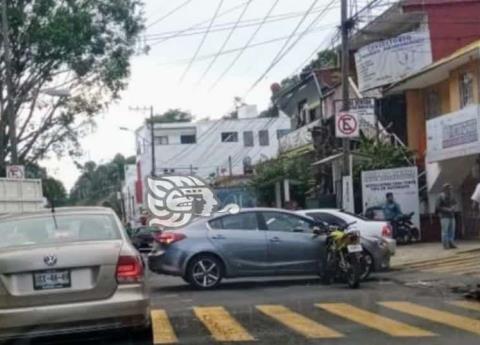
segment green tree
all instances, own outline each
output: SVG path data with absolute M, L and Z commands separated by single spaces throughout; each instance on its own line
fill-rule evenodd
M 12 155 L 8 127 L 8 116 L 16 118 L 19 160 L 26 163 L 39 161 L 52 151 L 59 155 L 67 153 L 73 155 L 80 153 L 79 138 L 90 131 L 94 123 L 94 116 L 107 106 L 110 101 L 118 97 L 120 91 L 125 88 L 130 71 L 130 62 L 143 27 L 142 0 L 82 0 L 70 1 L 42 0 L 8 0 L 7 16 L 10 29 L 8 33 L 12 60 L 10 64 L 12 92 L 8 94 L 5 54 L 0 54 L 0 107 L 2 111 L 0 119 L 0 173 L 3 173 L 6 160 Z
M 163 113 L 164 114 L 156 115 L 152 118 L 155 123 L 167 123 L 186 122 L 190 122 L 194 119 L 191 113 L 180 109 L 170 109 Z M 147 120 L 148 124 L 151 120 Z
M 48 177 L 42 180 L 43 195 L 48 201 L 51 206 L 53 202 L 54 207 L 65 206 L 68 201 L 67 193 L 65 188 L 62 182 L 52 177 Z

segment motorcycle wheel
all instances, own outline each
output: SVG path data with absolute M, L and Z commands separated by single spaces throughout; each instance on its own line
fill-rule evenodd
M 418 229 L 416 228 L 412 228 L 411 233 L 411 241 L 412 243 L 417 242 L 418 242 L 420 238 L 420 234 Z
M 360 279 L 363 281 L 367 279 L 369 277 L 373 270 L 374 263 L 373 258 L 368 252 L 364 251 L 363 251 L 360 258 L 361 270 Z
M 327 254 L 326 262 L 325 264 L 323 273 L 321 275 L 321 279 L 323 284 L 329 285 L 333 282 L 334 276 L 334 266 L 333 268 L 334 262 L 333 253 L 329 251 Z
M 349 265 L 349 266 L 346 273 L 346 277 L 347 283 L 350 288 L 354 289 L 358 288 L 360 284 L 360 280 L 361 272 L 360 262 L 357 256 L 355 255 L 351 255 L 348 257 Z

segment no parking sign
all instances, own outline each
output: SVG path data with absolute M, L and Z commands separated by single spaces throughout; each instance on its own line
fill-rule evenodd
M 360 129 L 360 125 L 359 121 L 358 114 L 354 113 L 344 112 L 339 112 L 336 116 L 336 138 L 355 138 L 359 136 Z

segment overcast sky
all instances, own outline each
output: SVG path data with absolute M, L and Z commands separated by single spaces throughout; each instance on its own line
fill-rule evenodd
M 123 93 L 120 101 L 110 106 L 109 111 L 97 117 L 98 128 L 95 133 L 81 140 L 85 154 L 80 161 L 94 160 L 99 163 L 109 161 L 117 152 L 128 156 L 134 154 L 134 138 L 132 133 L 121 131 L 118 127 L 126 127 L 133 130 L 141 125 L 147 113 L 128 110 L 130 106 L 154 106 L 156 112 L 160 113 L 170 108 L 180 108 L 190 111 L 198 118 L 219 118 L 232 109 L 234 96 L 244 96 L 247 103 L 258 104 L 260 111 L 269 105 L 270 85 L 292 74 L 323 42 L 327 42 L 334 33 L 340 17 L 339 1 L 313 25 L 316 29 L 304 36 L 290 53 L 283 58 L 251 92 L 247 93 L 252 85 L 265 71 L 286 40 L 282 40 L 248 49 L 215 89 L 211 90 L 211 86 L 235 57 L 235 53 L 220 56 L 205 77 L 199 81 L 212 59 L 205 59 L 194 62 L 184 79 L 180 80 L 186 69 L 188 60 L 192 58 L 204 35 L 178 37 L 159 43 L 152 35 L 186 29 L 199 22 L 206 21 L 202 26 L 208 26 L 208 21 L 213 15 L 220 0 L 192 0 L 188 5 L 166 19 L 148 28 L 144 36 L 151 48 L 149 55 L 135 56 L 132 61 L 132 70 L 128 88 Z M 303 16 L 299 15 L 288 19 L 265 24 L 253 42 L 257 43 L 288 36 L 295 28 Z M 62 180 L 68 189 L 72 187 L 79 173 L 69 158 L 59 160 L 53 159 L 43 162 L 50 174 Z M 145 0 L 145 13 L 148 25 L 181 4 L 185 0 Z M 313 0 L 280 0 L 272 15 L 277 16 L 294 12 L 304 12 L 312 5 Z M 230 31 L 217 31 L 209 33 L 198 57 L 217 53 Z M 242 20 L 259 19 L 266 14 L 275 0 L 253 0 Z M 243 46 L 255 30 L 256 26 L 237 28 L 224 50 L 236 49 Z M 307 18 L 298 31 L 300 33 L 305 30 L 331 0 L 318 0 L 314 11 Z M 214 25 L 235 22 L 242 11 L 241 7 L 235 11 L 217 18 Z M 220 13 L 244 2 L 247 0 L 224 0 Z M 358 1 L 362 4 L 367 1 Z

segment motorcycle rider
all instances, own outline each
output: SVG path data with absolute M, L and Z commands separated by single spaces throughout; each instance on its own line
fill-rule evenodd
M 389 221 L 393 226 L 395 221 L 399 216 L 403 215 L 399 204 L 395 201 L 394 196 L 392 192 L 388 192 L 386 195 L 386 201 L 384 205 L 383 206 L 383 213 L 384 211 L 385 220 Z M 396 232 L 395 226 L 393 229 L 394 233 Z

